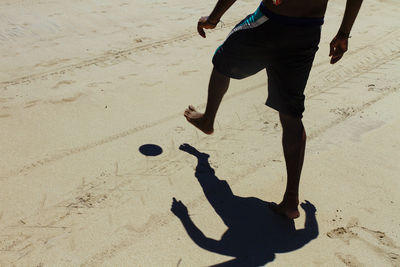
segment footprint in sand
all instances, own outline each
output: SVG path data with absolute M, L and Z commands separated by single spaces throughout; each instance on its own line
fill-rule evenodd
M 56 89 L 57 89 L 62 86 L 65 85 L 69 85 L 73 83 L 75 83 L 75 81 L 71 80 L 64 80 L 59 82 L 51 88 Z
M 41 102 L 41 100 L 34 100 L 26 102 L 24 108 L 27 109 L 25 108 L 30 108 L 36 106 L 37 103 Z
M 363 227 L 360 228 L 362 229 L 375 237 L 378 241 L 381 244 L 388 247 L 399 248 L 390 237 L 386 236 L 386 235 L 384 232 L 372 230 Z
M 52 13 L 54 14 L 50 14 L 49 17 L 51 17 L 63 15 L 62 13 Z
M 350 240 L 354 239 L 360 241 L 366 245 L 374 252 L 391 262 L 393 266 L 400 266 L 400 257 L 398 253 L 392 252 L 394 251 L 398 252 L 399 246 L 396 245 L 394 241 L 383 232 L 382 231 L 372 230 L 365 227 L 359 225 L 359 222 L 357 218 L 352 218 L 345 227 L 339 227 L 328 232 L 327 235 L 329 238 L 336 239 L 334 238 L 340 239 L 348 245 L 350 245 Z M 339 253 L 334 254 L 343 262 L 348 266 L 364 266 L 358 262 L 354 256 L 350 255 L 346 255 Z M 376 240 L 378 244 L 375 244 L 366 238 L 362 236 L 362 232 L 366 233 L 370 235 Z M 357 230 L 359 234 L 355 232 Z
M 339 227 L 339 228 L 334 229 L 327 233 L 327 235 L 329 238 L 336 239 L 334 238 L 340 239 L 344 242 L 349 245 L 351 239 L 354 239 L 358 237 L 358 235 L 347 228 L 343 227 Z
M 192 73 L 198 72 L 198 70 L 187 70 L 189 71 L 184 71 L 178 74 L 181 75 L 186 76 L 191 74 Z
M 50 60 L 46 62 L 36 64 L 34 67 L 50 67 L 56 65 L 60 63 L 63 63 L 68 61 L 71 59 L 65 59 L 55 58 L 57 59 Z
M 142 24 L 136 27 L 141 28 L 146 27 L 150 27 L 153 25 L 149 24 Z
M 130 77 L 133 77 L 138 75 L 136 73 L 132 73 L 132 74 L 123 75 L 118 77 L 119 79 L 124 80 Z
M 365 265 L 361 263 L 360 263 L 355 256 L 347 254 L 347 255 L 340 253 L 335 253 L 335 256 L 339 258 L 346 266 L 353 267 L 362 267 Z
M 149 83 L 143 82 L 141 84 L 142 86 L 151 87 L 155 86 L 162 83 L 162 81 L 157 81 L 153 83 Z
M 90 87 L 96 87 L 100 85 L 105 85 L 112 84 L 112 83 L 111 81 L 107 81 L 105 82 L 93 82 L 88 84 L 87 86 Z
M 356 109 L 352 107 L 349 107 L 345 108 L 338 108 L 332 109 L 329 111 L 337 115 L 338 115 L 343 118 L 345 118 L 349 117 L 355 113 L 356 111 Z
M 179 64 L 183 61 L 178 61 L 180 62 L 176 62 L 172 63 L 166 65 L 170 67 L 172 66 L 176 66 L 181 65 Z
M 174 130 L 176 131 L 174 132 L 181 133 L 185 131 L 185 128 L 181 126 L 177 126 Z
M 5 103 L 9 101 L 15 99 L 12 97 L 0 97 L 0 103 Z
M 85 94 L 79 93 L 71 97 L 62 98 L 61 100 L 49 100 L 49 103 L 53 104 L 57 104 L 69 102 L 73 102 L 77 100 L 79 98 Z

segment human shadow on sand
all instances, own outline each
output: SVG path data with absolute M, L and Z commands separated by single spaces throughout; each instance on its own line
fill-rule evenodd
M 319 232 L 315 214 L 316 210 L 313 204 L 307 201 L 301 205 L 306 214 L 304 229 L 299 230 L 295 229 L 294 221 L 275 213 L 271 208 L 271 203 L 252 197 L 242 197 L 234 195 L 228 183 L 215 176 L 215 172 L 208 162 L 209 155 L 200 152 L 188 144 L 180 145 L 181 150 L 197 157 L 198 162 L 195 173 L 207 199 L 228 228 L 219 241 L 206 237 L 190 218 L 186 206 L 181 202 L 173 198 L 171 210 L 180 220 L 191 239 L 200 247 L 211 252 L 234 257 L 234 259 L 212 266 L 261 266 L 274 260 L 276 253 L 285 253 L 299 249 L 318 236 Z

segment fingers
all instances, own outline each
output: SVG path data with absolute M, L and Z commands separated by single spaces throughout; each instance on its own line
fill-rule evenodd
M 329 56 L 332 56 L 334 52 L 335 48 L 334 43 L 334 39 L 330 44 L 330 49 Z
M 342 47 L 338 46 L 340 47 L 335 47 L 335 50 L 333 52 L 330 63 L 333 64 L 334 64 L 340 60 L 343 56 L 345 52 L 345 51 Z
M 180 150 L 187 152 L 189 152 L 189 151 L 191 147 L 189 144 L 185 143 L 183 145 L 182 143 L 179 147 Z
M 214 24 L 209 21 L 209 17 L 208 16 L 204 16 L 199 19 L 197 26 L 197 30 L 199 34 L 200 35 L 204 38 L 206 38 L 206 35 L 204 29 L 214 29 L 216 26 L 218 22 Z
M 180 145 L 179 148 L 180 149 L 182 150 L 187 148 L 189 145 L 186 143 L 184 143 Z
M 172 205 L 175 206 L 179 205 L 183 205 L 182 201 L 181 200 L 177 201 L 175 197 L 173 197 L 173 201 Z
M 305 201 L 300 204 L 300 205 L 303 210 L 307 213 L 314 212 L 314 214 L 317 210 L 315 206 L 310 202 L 307 200 L 303 200 Z
M 301 203 L 300 206 L 302 207 L 312 204 L 307 200 L 303 200 L 305 201 Z
M 329 56 L 331 56 L 330 64 L 334 64 L 337 62 L 342 58 L 348 47 L 348 43 L 347 39 L 340 39 L 336 37 L 335 37 L 330 44 L 330 51 Z
M 206 38 L 206 34 L 205 33 L 204 28 L 206 28 L 206 25 L 207 17 L 201 17 L 198 22 L 197 26 L 197 30 L 200 36 L 203 36 L 201 37 Z
M 333 64 L 334 64 L 340 60 L 343 56 L 345 52 L 346 51 L 339 46 L 335 46 L 334 45 L 333 50 L 330 54 L 331 58 L 330 63 Z
M 197 28 L 197 30 L 200 36 L 203 36 L 201 37 L 206 38 L 206 35 L 204 30 L 202 26 L 202 24 L 201 26 L 199 21 Z
M 177 201 L 175 197 L 173 197 L 173 202 L 171 206 L 171 209 L 170 210 L 174 213 L 176 213 L 178 211 L 179 207 L 180 201 Z
M 339 55 L 341 56 L 333 56 L 330 61 L 330 64 L 334 64 L 339 61 L 342 57 L 344 55 Z

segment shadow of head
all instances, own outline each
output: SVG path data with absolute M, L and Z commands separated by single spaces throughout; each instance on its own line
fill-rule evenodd
M 206 237 L 190 218 L 186 206 L 181 202 L 173 198 L 172 211 L 181 221 L 191 239 L 198 245 L 204 249 L 217 253 L 234 257 L 235 259 L 215 266 L 259 266 L 271 261 L 275 258 L 275 253 L 283 253 L 292 251 L 300 248 L 318 236 L 318 225 L 315 216 L 316 209 L 313 204 L 307 201 L 301 204 L 306 214 L 306 220 L 304 228 L 299 230 L 295 228 L 294 221 L 275 213 L 271 207 L 271 203 L 254 197 L 242 197 L 234 195 L 228 183 L 218 178 L 209 163 L 209 155 L 201 152 L 188 144 L 180 145 L 180 149 L 196 157 L 198 162 L 196 167 L 195 176 L 199 182 L 208 201 L 228 228 L 219 241 Z

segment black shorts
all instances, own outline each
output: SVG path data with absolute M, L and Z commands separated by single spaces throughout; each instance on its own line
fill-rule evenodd
M 252 75 L 265 68 L 268 76 L 268 97 L 265 104 L 282 113 L 301 118 L 304 111 L 304 91 L 320 39 L 321 26 L 324 19 L 300 18 L 294 18 L 277 15 L 266 9 L 262 3 L 258 9 L 235 26 L 223 44 L 217 49 L 213 58 L 213 64 L 217 71 L 231 78 L 241 79 Z

